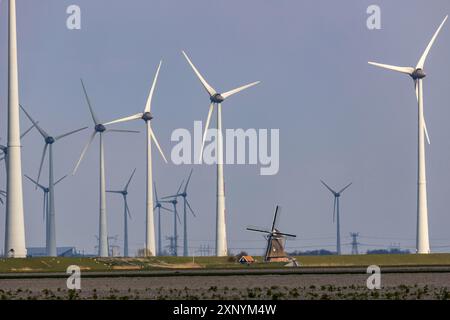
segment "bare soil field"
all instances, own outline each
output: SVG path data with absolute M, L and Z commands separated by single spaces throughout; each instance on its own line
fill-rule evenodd
M 66 290 L 66 278 L 16 279 L 0 279 L 0 299 L 184 299 L 309 299 L 450 299 L 450 273 L 406 273 L 386 274 L 382 275 L 381 282 L 382 288 L 378 290 L 369 290 L 366 286 L 367 274 L 328 274 L 314 275 L 310 274 L 286 275 L 246 275 L 210 276 L 145 277 L 87 278 L 81 279 L 81 291 Z

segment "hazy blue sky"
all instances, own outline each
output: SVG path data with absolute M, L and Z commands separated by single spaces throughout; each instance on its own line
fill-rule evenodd
M 280 172 L 274 176 L 259 176 L 259 166 L 225 166 L 226 204 L 229 249 L 234 252 L 246 247 L 253 253 L 261 253 L 265 243 L 260 235 L 244 231 L 247 225 L 269 226 L 276 203 L 284 206 L 280 229 L 298 235 L 298 240 L 288 242 L 288 247 L 302 250 L 323 247 L 334 250 L 336 225 L 332 223 L 332 196 L 318 181 L 322 178 L 337 188 L 354 181 L 341 200 L 342 236 L 357 230 L 363 236 L 362 243 L 378 246 L 399 243 L 404 247 L 414 248 L 416 224 L 417 112 L 412 81 L 405 76 L 368 66 L 368 60 L 400 65 L 415 65 L 438 25 L 450 10 L 450 1 L 247 1 L 53 0 L 17 0 L 19 55 L 20 101 L 48 132 L 55 134 L 92 124 L 79 81 L 83 77 L 98 117 L 104 122 L 143 110 L 155 69 L 160 59 L 164 60 L 153 104 L 153 127 L 167 155 L 175 144 L 170 141 L 171 132 L 178 127 L 192 129 L 194 120 L 206 120 L 208 97 L 181 54 L 185 49 L 208 81 L 219 90 L 227 90 L 248 82 L 260 80 L 261 84 L 230 99 L 223 107 L 224 128 L 280 128 Z M 432 251 L 447 251 L 450 247 L 450 186 L 450 26 L 447 22 L 433 48 L 425 67 L 428 75 L 424 84 L 425 114 L 432 143 L 427 149 L 427 167 L 429 222 Z M 98 228 L 98 139 L 88 153 L 76 174 L 56 187 L 57 243 L 93 252 Z M 107 188 L 121 188 L 135 166 L 138 171 L 131 185 L 129 198 L 133 219 L 130 223 L 130 246 L 133 253 L 144 244 L 145 198 L 145 138 L 143 121 L 116 127 L 141 130 L 137 135 L 112 134 L 105 137 Z M 189 219 L 190 247 L 215 243 L 215 166 L 196 165 L 192 179 L 190 201 L 198 217 Z M 43 246 L 45 241 L 42 213 L 42 193 L 24 179 L 26 231 L 27 246 Z M 54 145 L 56 178 L 71 172 L 92 128 Z M 0 6 L 0 91 L 2 144 L 6 141 L 7 71 L 7 2 L 3 0 Z M 173 193 L 192 167 L 164 163 L 154 149 L 154 176 L 160 195 Z M 43 145 L 41 137 L 35 131 L 23 140 L 23 172 L 36 177 Z M 107 209 L 110 235 L 118 235 L 122 241 L 122 198 L 108 195 Z M 82 30 L 66 29 L 66 8 L 72 4 L 80 5 L 82 12 Z M 375 3 L 381 7 L 382 30 L 366 29 L 366 7 Z M 164 217 L 164 236 L 172 234 L 172 216 Z M 4 212 L 2 208 L 0 247 L 4 246 Z M 22 114 L 22 129 L 30 124 Z M 4 189 L 4 167 L 1 163 L 2 183 Z M 47 162 L 42 182 L 47 178 Z

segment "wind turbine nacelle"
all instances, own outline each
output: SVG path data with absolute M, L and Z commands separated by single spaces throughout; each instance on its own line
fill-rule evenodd
M 142 115 L 142 119 L 145 121 L 149 121 L 153 119 L 153 117 L 151 113 L 150 112 L 146 112 Z
M 419 68 L 415 70 L 412 74 L 413 75 L 411 75 L 414 80 L 418 79 L 422 79 L 422 78 L 426 77 L 426 73 L 423 71 L 424 70 Z
M 224 101 L 224 99 L 221 94 L 217 93 L 213 95 L 210 98 L 211 102 L 216 103 L 220 103 Z
M 54 138 L 49 136 L 50 137 L 46 137 L 45 140 L 45 142 L 48 144 L 52 144 L 56 141 L 55 140 Z
M 97 124 L 95 127 L 95 131 L 101 133 L 105 131 L 106 129 L 104 125 L 102 124 Z

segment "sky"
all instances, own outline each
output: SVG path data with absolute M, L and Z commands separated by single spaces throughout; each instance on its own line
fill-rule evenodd
M 413 250 L 415 246 L 417 174 L 417 111 L 412 81 L 406 76 L 368 66 L 369 60 L 398 65 L 415 65 L 439 24 L 450 11 L 450 1 L 424 1 L 320 1 L 149 0 L 17 0 L 17 16 L 20 101 L 45 130 L 55 135 L 85 126 L 91 127 L 54 145 L 55 178 L 71 173 L 92 129 L 92 123 L 79 80 L 83 78 L 97 116 L 104 122 L 142 111 L 158 62 L 163 62 L 152 106 L 152 126 L 167 156 L 176 143 L 169 138 L 178 127 L 193 131 L 194 121 L 205 121 L 209 102 L 207 94 L 181 54 L 184 49 L 209 83 L 222 92 L 259 79 L 260 84 L 229 99 L 223 106 L 223 128 L 280 129 L 280 167 L 277 175 L 261 176 L 259 165 L 225 165 L 228 248 L 233 253 L 245 250 L 253 254 L 262 254 L 266 242 L 262 235 L 244 230 L 249 225 L 270 227 L 276 204 L 283 206 L 278 229 L 298 236 L 286 244 L 289 250 L 335 249 L 336 226 L 332 221 L 333 197 L 320 182 L 322 178 L 336 190 L 353 181 L 341 198 L 341 230 L 344 254 L 351 252 L 349 232 L 360 232 L 361 251 L 399 244 L 403 248 Z M 435 43 L 425 65 L 424 96 L 425 115 L 431 142 L 426 148 L 429 225 L 432 252 L 450 251 L 450 209 L 448 203 L 450 192 L 450 89 L 450 26 L 447 22 Z M 73 246 L 87 253 L 93 253 L 98 231 L 99 159 L 97 137 L 74 177 L 70 176 L 56 187 L 57 246 Z M 133 169 L 138 168 L 129 189 L 129 204 L 132 216 L 129 226 L 131 254 L 145 245 L 145 129 L 142 120 L 115 126 L 121 129 L 141 130 L 140 134 L 110 134 L 105 137 L 106 188 L 122 188 Z M 160 196 L 174 193 L 183 179 L 194 169 L 188 197 L 197 217 L 189 216 L 190 254 L 200 255 L 199 246 L 215 246 L 215 165 L 166 165 L 154 148 L 153 174 Z M 27 247 L 45 246 L 45 228 L 42 216 L 42 193 L 24 179 L 24 200 Z M 2 0 L 0 7 L 0 144 L 6 142 L 7 88 L 7 2 Z M 36 130 L 22 140 L 23 173 L 36 177 L 44 142 Z M 107 195 L 108 235 L 117 236 L 117 245 L 123 246 L 123 204 L 120 196 Z M 68 30 L 66 8 L 74 3 L 81 8 L 81 30 Z M 381 10 L 381 30 L 369 30 L 366 25 L 368 5 L 377 4 Z M 164 246 L 173 228 L 172 215 L 162 216 Z M 0 248 L 4 240 L 4 209 L 0 211 Z M 5 189 L 5 170 L 2 162 L 0 188 Z M 41 182 L 46 182 L 49 170 L 45 162 Z M 28 127 L 30 122 L 21 114 L 21 129 Z

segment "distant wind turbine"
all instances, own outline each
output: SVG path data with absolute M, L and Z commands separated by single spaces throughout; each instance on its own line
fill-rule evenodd
M 323 181 L 321 179 L 321 183 L 332 193 L 334 197 L 333 216 L 333 222 L 335 221 L 335 217 L 336 215 L 337 236 L 336 245 L 336 249 L 337 255 L 341 255 L 341 249 L 340 228 L 340 205 L 339 201 L 341 194 L 353 183 L 350 183 L 343 188 L 339 191 L 335 191 L 330 187 Z
M 167 211 L 167 212 L 171 212 L 173 211 L 163 206 L 159 200 L 156 187 L 156 184 L 154 183 L 155 203 L 156 203 L 154 209 L 158 209 L 158 248 L 157 255 L 161 256 L 162 254 L 162 240 L 161 221 L 161 209 Z
M 128 235 L 128 216 L 131 220 L 131 215 L 127 200 L 128 190 L 129 185 L 135 173 L 136 169 L 134 169 L 132 173 L 127 182 L 122 190 L 106 190 L 106 192 L 111 193 L 121 194 L 123 196 L 124 204 L 124 257 L 128 257 L 129 256 Z
M 177 202 L 177 197 L 172 197 L 172 199 L 170 200 L 158 201 L 161 203 L 170 203 L 173 205 L 174 223 L 174 227 L 173 231 L 174 237 L 173 235 L 174 241 L 174 245 L 173 252 L 174 256 L 178 256 L 178 240 L 177 223 L 177 219 L 179 223 L 181 223 L 180 218 L 177 211 L 177 206 L 178 200 Z M 179 193 L 184 182 L 184 180 L 183 180 L 178 189 L 176 193 L 177 194 Z
M 383 64 L 372 62 L 368 62 L 369 64 L 386 69 L 406 74 L 410 76 L 414 83 L 416 96 L 418 103 L 418 165 L 417 218 L 416 249 L 418 254 L 426 254 L 430 253 L 428 225 L 427 195 L 426 184 L 425 142 L 424 141 L 424 136 L 426 136 L 429 144 L 430 141 L 424 117 L 423 102 L 423 79 L 426 75 L 423 69 L 427 57 L 432 46 L 448 17 L 448 14 L 437 29 L 415 67 L 402 67 Z
M 36 128 L 44 140 L 45 145 L 44 146 L 36 182 L 36 187 L 37 189 L 41 173 L 47 150 L 48 148 L 49 156 L 49 180 L 48 184 L 49 188 L 48 197 L 48 217 L 47 217 L 49 228 L 46 251 L 47 256 L 55 257 L 57 256 L 56 239 L 56 226 L 54 192 L 54 169 L 53 165 L 54 161 L 53 156 L 53 144 L 61 139 L 88 128 L 85 127 L 68 132 L 54 137 L 50 135 L 39 126 L 38 124 L 30 115 L 22 105 L 20 105 L 21 109 Z
M 182 197 L 183 199 L 184 212 L 183 213 L 183 226 L 184 230 L 183 235 L 183 256 L 188 256 L 188 252 L 187 219 L 187 208 L 189 208 L 189 210 L 195 218 L 195 216 L 196 216 L 187 199 L 187 190 L 191 177 L 193 170 L 192 168 L 191 170 L 183 190 L 183 192 L 173 195 L 162 198 L 164 199 L 171 198 L 175 198 Z
M 216 211 L 216 256 L 227 256 L 228 252 L 227 248 L 226 231 L 225 204 L 224 176 L 223 171 L 223 148 L 222 125 L 222 102 L 233 95 L 248 88 L 260 83 L 259 81 L 251 83 L 223 93 L 219 93 L 210 85 L 206 81 L 191 61 L 185 52 L 181 51 L 196 75 L 207 92 L 209 94 L 210 104 L 202 141 L 200 152 L 200 163 L 203 156 L 203 150 L 205 141 L 209 126 L 210 121 L 214 106 L 217 106 L 217 129 L 218 133 L 217 138 L 217 146 L 216 150 L 217 154 L 217 188 L 216 192 L 217 196 Z
M 39 183 L 38 182 L 27 175 L 24 176 L 36 186 L 40 188 L 43 192 L 43 218 L 45 222 L 46 228 L 46 247 L 47 253 L 48 255 L 49 245 L 51 242 L 52 233 L 50 229 L 51 229 L 52 225 L 49 222 L 49 202 L 50 188 L 46 187 Z M 65 175 L 55 182 L 54 181 L 54 186 L 55 186 L 60 182 L 68 176 L 66 175 Z M 54 228 L 54 223 L 53 226 Z

